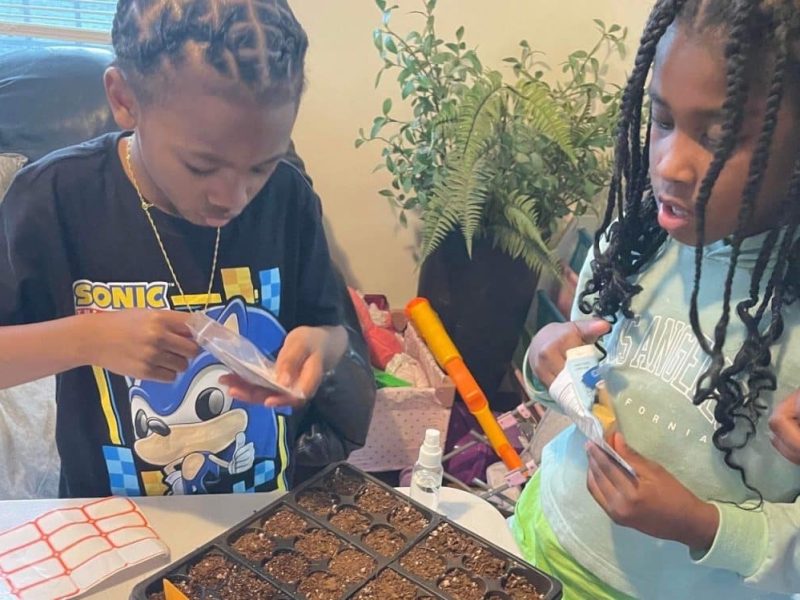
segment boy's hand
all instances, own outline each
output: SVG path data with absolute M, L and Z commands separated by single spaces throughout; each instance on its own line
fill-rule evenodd
M 643 457 L 627 445 L 622 435 L 617 432 L 612 435 L 612 446 L 635 470 L 638 476 L 635 480 L 599 447 L 592 443 L 587 444 L 589 463 L 587 482 L 588 490 L 603 510 L 619 525 L 635 529 L 657 538 L 680 542 L 697 551 L 706 551 L 711 547 L 719 525 L 719 513 L 713 505 L 702 501 L 660 465 Z
M 347 334 L 342 326 L 326 327 L 300 327 L 290 332 L 277 358 L 276 365 L 277 378 L 280 385 L 296 391 L 298 396 L 277 395 L 271 390 L 250 384 L 234 374 L 223 376 L 219 381 L 224 385 L 228 385 L 231 395 L 242 400 L 271 407 L 287 406 L 296 407 L 301 406 L 316 393 L 325 372 L 335 367 L 347 348 Z
M 769 420 L 769 425 L 773 435 L 772 444 L 785 458 L 794 463 L 800 465 L 800 390 L 790 395 L 777 406 Z
M 174 381 L 178 374 L 186 370 L 190 361 L 201 351 L 192 338 L 186 322 L 190 315 L 182 312 L 166 310 L 127 309 L 125 310 L 87 315 L 88 329 L 86 339 L 88 364 L 99 366 L 117 374 L 134 378 L 168 382 Z
M 533 339 L 530 346 L 528 355 L 531 368 L 538 379 L 548 388 L 563 369 L 566 361 L 566 351 L 572 348 L 594 343 L 601 337 L 611 331 L 611 325 L 606 321 L 599 319 L 591 319 L 564 323 L 552 323 L 542 328 Z

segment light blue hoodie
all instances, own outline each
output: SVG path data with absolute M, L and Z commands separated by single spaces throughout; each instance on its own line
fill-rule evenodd
M 758 497 L 743 485 L 739 473 L 727 467 L 711 440 L 716 425 L 711 404 L 696 406 L 691 402 L 695 386 L 709 359 L 700 348 L 688 320 L 694 273 L 694 249 L 669 239 L 660 254 L 637 280 L 644 290 L 633 299 L 634 320 L 620 319 L 604 342 L 610 356 L 603 366 L 620 428 L 630 446 L 648 458 L 661 464 L 700 498 L 714 503 L 720 512 L 720 527 L 710 550 L 702 557 L 692 557 L 686 545 L 662 540 L 614 524 L 586 490 L 587 460 L 584 437 L 571 425 L 547 446 L 542 457 L 540 503 L 545 516 L 562 548 L 588 570 L 619 591 L 644 600 L 676 599 L 773 600 L 800 590 L 800 468 L 788 462 L 771 446 L 766 415 L 759 423 L 756 437 L 733 456 L 747 471 L 748 481 L 764 494 L 765 503 L 761 509 L 751 509 Z M 800 386 L 800 302 L 784 308 L 785 331 L 772 353 L 779 386 L 775 393 L 761 393 L 770 408 Z M 722 313 L 722 295 L 732 249 L 723 241 L 705 248 L 699 303 L 702 327 L 708 336 Z M 761 235 L 745 240 L 734 279 L 732 313 L 725 353 L 729 360 L 744 340 L 744 328 L 735 313 L 736 302 L 747 296 L 752 270 L 765 236 Z M 516 527 L 526 528 L 526 514 L 516 514 Z M 589 274 L 588 261 L 581 275 L 580 290 Z M 573 319 L 588 318 L 573 308 Z

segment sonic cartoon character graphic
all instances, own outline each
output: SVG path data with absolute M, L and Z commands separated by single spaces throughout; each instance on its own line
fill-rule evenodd
M 220 376 L 230 373 L 228 369 L 209 353 L 204 351 L 193 360 L 186 372 L 171 384 L 137 380 L 128 390 L 135 437 L 134 453 L 139 460 L 161 470 L 168 494 L 192 494 L 212 492 L 231 492 L 235 481 L 249 481 L 245 488 L 255 489 L 265 482 L 253 481 L 253 467 L 262 461 L 260 473 L 275 473 L 274 461 L 279 453 L 278 444 L 285 443 L 278 436 L 277 414 L 290 414 L 288 409 L 275 410 L 242 402 L 231 396 L 227 388 L 219 383 Z M 237 297 L 223 307 L 209 309 L 207 315 L 249 339 L 273 361 L 287 334 L 280 323 L 269 313 L 260 308 L 248 306 Z

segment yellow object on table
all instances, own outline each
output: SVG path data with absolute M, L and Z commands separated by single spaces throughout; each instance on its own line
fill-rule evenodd
M 165 600 L 189 600 L 172 582 L 167 579 L 163 579 L 163 588 L 165 595 Z

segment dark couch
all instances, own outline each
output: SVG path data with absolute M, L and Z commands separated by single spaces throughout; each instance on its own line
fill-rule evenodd
M 113 58 L 109 51 L 97 48 L 55 46 L 10 52 L 0 56 L 0 155 L 22 155 L 30 161 L 37 160 L 52 150 L 77 143 L 117 128 L 107 105 L 102 82 L 102 73 Z M 348 352 L 332 375 L 326 378 L 316 399 L 305 410 L 304 425 L 296 444 L 296 463 L 300 477 L 328 463 L 346 458 L 350 452 L 364 444 L 374 404 L 375 388 L 366 348 L 344 281 L 340 276 L 340 284 L 350 342 Z M 305 172 L 304 165 L 292 148 L 288 159 Z M 0 199 L 3 190 L 0 184 Z

